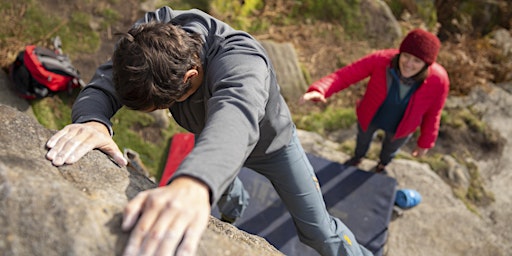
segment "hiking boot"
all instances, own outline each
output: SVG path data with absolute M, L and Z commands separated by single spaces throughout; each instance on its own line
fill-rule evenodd
M 362 161 L 361 158 L 357 158 L 353 157 L 348 160 L 344 162 L 344 165 L 349 166 L 358 166 L 361 162 Z

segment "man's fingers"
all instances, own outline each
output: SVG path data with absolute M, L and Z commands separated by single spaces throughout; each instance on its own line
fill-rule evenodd
M 171 204 L 165 203 L 164 204 L 150 205 L 144 209 L 144 215 L 148 210 L 157 214 L 156 218 L 152 224 L 151 228 L 145 235 L 143 241 L 141 250 L 143 255 L 159 255 L 157 252 L 158 248 L 165 244 L 166 248 L 164 255 L 174 255 L 174 252 L 183 234 L 184 225 L 177 225 L 173 223 L 180 219 L 176 216 L 177 212 L 171 210 L 170 205 Z
M 169 255 L 177 255 L 176 248 L 178 244 L 181 239 L 182 235 L 178 235 L 175 231 L 171 229 L 167 229 L 164 236 L 157 249 L 157 250 L 154 255 L 162 256 Z
M 128 163 L 127 159 L 125 158 L 123 154 L 113 140 L 107 145 L 99 148 L 100 150 L 108 155 L 112 158 L 114 162 L 120 166 L 126 166 Z
M 202 233 L 207 226 L 209 214 L 211 210 L 209 206 L 208 187 L 203 183 L 198 181 L 194 178 L 184 177 L 178 177 L 171 185 L 142 192 L 129 202 L 125 210 L 122 227 L 126 231 L 133 227 L 124 255 L 126 256 L 135 255 L 173 255 L 180 250 L 182 255 L 191 255 L 195 253 L 199 241 Z
M 177 248 L 179 244 L 183 239 L 185 235 L 186 226 L 190 220 L 182 219 L 178 216 L 173 216 L 172 222 L 168 225 L 166 229 L 162 240 L 158 241 L 158 246 L 154 249 L 157 249 L 154 255 L 174 255 L 178 253 Z M 191 216 L 186 216 L 189 217 Z
M 67 132 L 62 135 L 48 152 L 46 156 L 50 160 L 52 160 L 52 163 L 57 166 L 63 165 L 65 163 L 70 163 L 75 162 L 82 156 L 76 155 L 76 150 L 83 146 L 77 139 L 72 137 L 78 136 L 71 132 Z M 92 148 L 88 147 L 89 152 Z
M 130 238 L 126 247 L 124 256 L 137 255 L 154 255 L 158 248 L 165 244 L 166 249 L 165 251 L 166 255 L 173 255 L 176 247 L 181 240 L 185 228 L 186 222 L 180 223 L 180 218 L 176 215 L 178 212 L 172 210 L 169 201 L 159 193 L 165 188 L 153 190 L 136 197 L 130 202 L 125 211 L 125 217 L 121 228 L 126 230 L 135 225 L 131 233 Z M 138 220 L 137 222 L 135 218 L 142 212 Z
M 65 164 L 71 164 L 76 162 L 90 151 L 96 148 L 111 156 L 116 163 L 121 166 L 126 166 L 128 162 L 124 157 L 117 145 L 106 131 L 102 131 L 103 125 L 92 123 L 80 124 L 72 124 L 67 126 L 58 132 L 47 141 L 47 147 L 50 148 L 46 156 L 47 159 L 51 160 L 54 165 L 59 166 Z
M 205 215 L 206 219 L 201 216 L 195 219 L 195 220 L 187 230 L 180 245 L 179 246 L 176 252 L 176 256 L 190 256 L 196 254 L 197 248 L 203 233 L 206 228 L 208 224 L 208 215 Z M 160 254 L 163 255 L 165 254 Z
M 125 231 L 129 231 L 131 229 L 137 224 L 135 228 L 131 232 L 130 237 L 128 241 L 124 251 L 123 256 L 133 256 L 140 255 L 140 247 L 142 243 L 145 232 L 148 228 L 142 225 L 138 222 L 139 218 L 142 218 L 141 214 L 148 194 L 147 192 L 141 192 L 126 205 L 123 215 L 122 229 Z
M 47 141 L 46 146 L 49 148 L 53 148 L 63 135 L 64 136 L 68 131 L 68 127 L 66 127 L 61 130 L 60 130 L 56 133 Z
M 148 193 L 147 191 L 144 191 L 139 193 L 136 197 L 129 201 L 124 210 L 123 215 L 122 229 L 125 231 L 128 231 L 133 228 L 142 211 L 143 205 Z

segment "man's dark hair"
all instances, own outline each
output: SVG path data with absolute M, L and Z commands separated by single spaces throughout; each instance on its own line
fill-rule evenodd
M 200 66 L 199 56 L 202 46 L 202 41 L 198 35 L 187 32 L 178 26 L 166 23 L 157 23 L 153 22 L 139 25 L 130 29 L 127 33 L 122 33 L 112 57 L 113 67 L 113 80 L 117 94 L 122 104 L 134 110 L 153 110 L 159 108 L 168 108 L 189 90 L 191 81 L 183 81 L 185 73 L 189 70 Z

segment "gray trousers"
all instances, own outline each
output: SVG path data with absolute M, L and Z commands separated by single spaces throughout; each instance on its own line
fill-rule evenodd
M 359 244 L 354 235 L 342 221 L 330 215 L 327 210 L 316 176 L 295 132 L 289 145 L 271 156 L 259 159 L 252 158 L 247 160 L 245 166 L 259 173 L 268 178 L 291 215 L 301 242 L 313 248 L 322 255 L 328 256 L 349 255 L 373 255 L 370 251 Z M 243 201 L 249 197 L 244 196 L 247 192 L 240 181 L 236 181 L 230 186 L 219 202 L 219 209 L 225 214 L 221 209 L 230 209 L 242 214 L 247 202 Z M 231 200 L 224 200 L 228 195 Z

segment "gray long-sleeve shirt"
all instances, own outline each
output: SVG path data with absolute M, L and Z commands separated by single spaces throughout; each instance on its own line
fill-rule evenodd
M 207 184 L 211 191 L 211 204 L 215 203 L 225 189 L 235 177 L 248 157 L 263 160 L 289 143 L 294 128 L 288 108 L 280 93 L 273 67 L 263 47 L 247 33 L 233 29 L 226 24 L 199 10 L 180 11 L 172 10 L 167 6 L 153 12 L 149 12 L 134 25 L 154 21 L 170 23 L 181 26 L 185 31 L 200 34 L 204 43 L 201 57 L 204 73 L 204 79 L 200 88 L 184 102 L 176 103 L 169 109 L 177 123 L 196 135 L 196 145 L 174 174 L 173 178 L 185 175 L 195 177 Z M 105 124 L 111 129 L 110 118 L 122 107 L 116 95 L 112 82 L 112 62 L 107 62 L 99 67 L 90 83 L 80 94 L 73 108 L 72 119 L 76 123 L 94 120 Z

